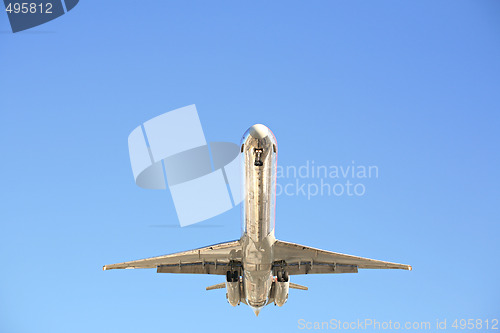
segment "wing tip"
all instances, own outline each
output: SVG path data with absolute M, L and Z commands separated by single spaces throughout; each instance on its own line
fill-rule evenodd
M 103 272 L 104 271 L 108 269 L 106 265 L 105 264 L 102 268 Z
M 409 264 L 407 270 L 412 271 L 412 266 L 410 265 Z

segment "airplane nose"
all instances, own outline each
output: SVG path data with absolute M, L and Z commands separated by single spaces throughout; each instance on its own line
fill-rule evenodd
M 262 139 L 268 136 L 270 131 L 269 132 L 269 128 L 264 125 L 260 124 L 256 124 L 252 126 L 249 131 L 251 136 L 257 139 Z

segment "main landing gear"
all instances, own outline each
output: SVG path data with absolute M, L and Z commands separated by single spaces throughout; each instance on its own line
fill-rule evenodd
M 226 281 L 229 282 L 238 282 L 239 280 L 239 272 L 237 271 L 227 271 L 226 276 Z
M 289 280 L 289 276 L 287 271 L 281 271 L 281 270 L 277 272 L 277 281 L 280 282 L 288 282 Z

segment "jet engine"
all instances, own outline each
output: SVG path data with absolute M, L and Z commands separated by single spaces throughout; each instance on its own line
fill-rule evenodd
M 282 306 L 285 304 L 288 298 L 289 288 L 289 282 L 280 282 L 276 281 L 275 284 L 274 301 L 275 305 Z
M 241 299 L 240 284 L 240 279 L 238 271 L 228 271 L 226 275 L 226 297 L 229 303 L 233 306 L 235 306 L 239 305 Z
M 288 275 L 286 271 L 284 272 L 279 271 L 277 275 L 277 278 L 274 284 L 274 301 L 275 305 L 282 306 L 285 304 L 288 298 L 289 288 L 289 279 Z

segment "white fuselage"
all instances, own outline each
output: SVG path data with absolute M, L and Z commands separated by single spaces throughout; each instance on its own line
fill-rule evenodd
M 254 125 L 244 135 L 241 148 L 243 165 L 243 185 L 244 197 L 242 208 L 243 231 L 241 240 L 243 245 L 242 272 L 243 291 L 246 303 L 257 311 L 267 304 L 273 279 L 272 267 L 273 261 L 272 248 L 275 241 L 274 229 L 275 223 L 275 215 L 277 146 L 275 138 L 271 131 L 263 125 Z

